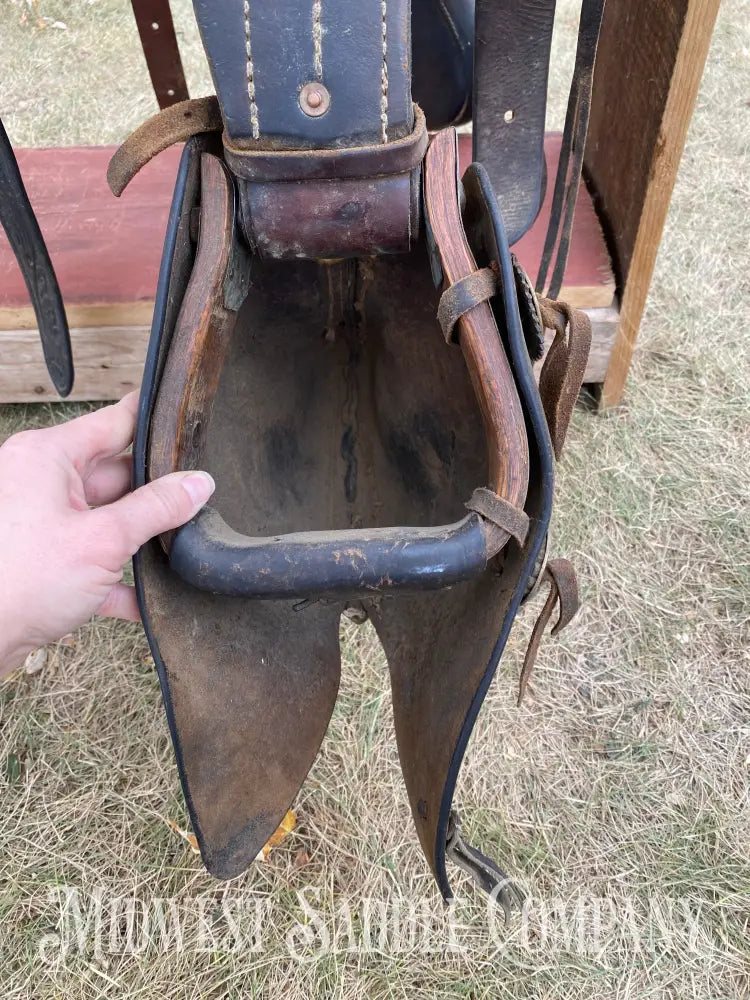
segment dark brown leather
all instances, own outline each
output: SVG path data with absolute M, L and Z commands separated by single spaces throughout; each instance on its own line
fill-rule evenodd
M 544 606 L 534 626 L 525 657 L 520 676 L 517 703 L 520 707 L 525 695 L 544 631 L 556 606 L 560 608 L 558 619 L 550 634 L 556 635 L 571 622 L 579 609 L 580 604 L 576 574 L 572 565 L 567 559 L 558 558 L 549 561 L 542 574 L 541 583 L 550 583 L 550 590 Z
M 539 384 L 542 401 L 556 458 L 560 460 L 568 428 L 583 380 L 592 341 L 592 331 L 590 319 L 584 311 L 571 309 L 566 303 L 540 299 L 541 318 L 546 329 L 555 329 L 555 337 L 542 367 Z
M 257 149 L 249 145 L 243 146 L 232 143 L 228 136 L 224 135 L 224 149 L 225 161 L 237 178 L 258 183 L 372 177 L 409 172 L 419 167 L 427 149 L 428 139 L 425 117 L 420 108 L 414 105 L 414 128 L 408 135 L 387 143 L 312 150 L 279 150 Z
M 413 133 L 388 143 L 343 149 L 301 150 L 292 152 L 243 149 L 225 140 L 226 160 L 237 177 L 244 232 L 249 246 L 261 256 L 279 259 L 320 258 L 408 252 L 419 235 L 420 165 L 428 143 L 424 115 L 415 107 Z
M 139 170 L 156 155 L 174 144 L 185 141 L 196 134 L 223 131 L 223 125 L 218 100 L 213 96 L 188 100 L 172 106 L 151 117 L 134 131 L 118 148 L 110 160 L 107 172 L 107 181 L 112 193 L 119 197 Z
M 417 255 L 330 264 L 267 261 L 254 270 L 253 289 L 240 315 L 220 380 L 203 463 L 218 482 L 214 504 L 227 522 L 248 533 L 267 534 L 358 525 L 441 523 L 463 516 L 466 497 L 488 476 L 481 418 L 461 353 L 446 346 L 434 317 L 438 299 L 423 246 Z M 333 707 L 339 678 L 338 623 L 342 602 L 307 604 L 214 597 L 191 588 L 170 571 L 162 548 L 154 542 L 143 553 L 140 571 L 150 632 L 168 673 L 181 762 L 206 865 L 221 878 L 236 875 L 246 867 L 282 819 L 315 756 Z M 414 651 L 433 629 L 448 643 L 440 650 L 433 635 L 424 647 L 426 679 L 436 677 L 468 705 L 476 678 L 494 644 L 500 611 L 493 595 L 499 579 L 489 573 L 482 580 L 430 595 L 364 601 L 395 657 L 394 684 L 400 685 L 397 647 Z M 434 775 L 449 764 L 451 730 L 434 731 L 425 753 L 440 745 Z M 431 728 L 425 716 L 419 728 Z
M 458 189 L 454 134 L 437 134 L 420 169 L 414 149 L 395 144 L 389 170 L 358 174 L 368 157 L 388 166 L 389 146 L 352 155 L 355 169 L 332 149 L 358 146 L 353 131 L 327 147 L 307 127 L 288 161 L 271 151 L 297 135 L 293 121 L 279 141 L 239 113 L 228 152 L 238 173 L 247 150 L 247 180 L 205 154 L 199 183 L 197 158 L 219 139 L 206 134 L 186 144 L 169 229 L 143 386 L 134 458 L 137 484 L 164 471 L 159 462 L 181 438 L 163 430 L 175 376 L 186 370 L 199 381 L 194 427 L 201 461 L 218 482 L 208 536 L 221 518 L 241 540 L 319 537 L 404 524 L 439 526 L 465 518 L 503 536 L 469 577 L 452 578 L 437 544 L 428 587 L 395 596 L 386 575 L 357 591 L 357 611 L 371 616 L 388 658 L 399 755 L 418 837 L 443 896 L 452 896 L 444 862 L 449 854 L 494 894 L 503 873 L 460 838 L 452 798 L 470 734 L 523 599 L 539 575 L 553 579 L 562 603 L 558 630 L 575 610 L 564 567 L 542 565 L 554 489 L 552 444 L 528 353 L 543 321 L 534 295 L 514 268 L 487 171 L 474 163 Z M 307 590 L 322 599 L 277 599 L 278 591 L 220 590 L 200 549 L 198 576 L 183 578 L 177 543 L 192 536 L 182 528 L 170 549 L 154 539 L 135 560 L 139 602 L 159 674 L 187 803 L 204 860 L 212 873 L 226 879 L 242 872 L 278 826 L 312 763 L 334 707 L 339 680 L 338 622 L 348 603 L 336 590 Z M 518 103 L 521 128 L 508 136 L 511 164 L 505 192 L 525 225 L 538 199 L 539 67 L 536 63 L 528 116 Z M 563 438 L 581 369 L 582 327 L 569 312 L 555 318 L 561 337 L 543 376 L 556 441 Z M 221 67 L 223 113 L 254 101 L 247 35 L 217 36 L 208 1 L 198 0 L 202 30 L 211 34 L 212 59 L 233 51 L 238 59 Z M 527 38 L 530 23 L 549 27 L 549 3 L 496 5 L 505 18 L 514 8 L 517 50 L 538 58 L 540 41 Z M 435 286 L 458 287 L 445 309 L 457 315 L 459 350 L 445 345 L 436 316 L 441 293 Z M 267 43 L 262 54 L 278 99 L 289 99 L 290 66 L 281 66 L 276 80 Z M 233 273 L 237 206 L 253 260 L 237 255 L 247 281 Z M 190 225 L 210 204 L 215 226 L 202 228 L 195 257 Z M 532 637 L 523 685 L 554 602 L 550 600 Z M 476 273 L 495 276 L 492 290 L 461 285 Z M 199 331 L 204 353 L 180 353 Z M 356 564 L 361 553 L 336 549 L 335 557 Z M 220 344 L 209 327 L 215 313 L 222 325 Z M 325 149 L 308 161 L 297 147 Z M 245 297 L 228 305 L 235 283 Z M 461 291 L 469 291 L 468 309 L 460 308 Z M 309 54 L 303 45 L 297 56 L 305 68 Z M 219 203 L 210 198 L 215 182 L 222 191 Z M 476 312 L 488 321 L 478 335 Z
M 187 100 L 189 96 L 170 8 L 169 0 L 131 0 L 134 14 L 148 69 L 160 109 Z

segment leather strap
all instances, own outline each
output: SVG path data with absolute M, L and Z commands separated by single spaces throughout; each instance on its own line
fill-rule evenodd
M 442 294 L 438 306 L 437 317 L 447 343 L 456 342 L 455 327 L 460 317 L 480 303 L 489 299 L 495 294 L 497 281 L 496 276 L 490 268 L 483 268 L 472 273 L 448 286 Z
M 556 0 L 476 0 L 473 115 L 473 159 L 482 163 L 488 172 L 503 217 L 509 244 L 515 243 L 530 227 L 537 215 L 543 199 L 545 179 L 544 141 L 549 61 Z
M 221 132 L 223 125 L 218 100 L 213 96 L 181 102 L 157 113 L 141 125 L 124 141 L 111 158 L 107 172 L 107 182 L 113 193 L 119 197 L 139 170 L 153 157 L 175 143 L 187 141 L 193 135 L 208 132 Z
M 582 0 L 577 48 L 574 70 L 548 227 L 536 285 L 537 292 L 543 291 L 555 247 L 559 240 L 555 264 L 547 292 L 549 298 L 556 299 L 561 290 L 570 244 L 575 207 L 579 190 L 590 111 L 594 69 L 605 0 Z
M 371 0 L 362 3 L 351 0 L 221 0 L 194 0 L 195 12 L 225 120 L 227 132 L 233 144 L 256 143 L 260 148 L 293 149 L 356 145 L 387 141 L 411 133 L 413 125 L 410 79 L 409 0 Z M 331 99 L 326 113 L 310 116 L 300 109 L 300 91 L 309 82 L 323 85 Z
M 584 377 L 592 338 L 591 321 L 585 312 L 573 309 L 564 302 L 553 302 L 542 297 L 539 302 L 544 328 L 555 330 L 555 337 L 542 367 L 539 382 L 539 388 L 555 456 L 559 460 L 562 454 L 566 434 Z
M 239 179 L 260 183 L 279 181 L 302 181 L 367 177 L 372 178 L 382 175 L 414 171 L 421 165 L 429 140 L 424 113 L 415 105 L 414 112 L 414 129 L 410 134 L 391 142 L 315 150 L 257 150 L 234 147 L 228 137 L 224 137 L 225 162 Z
M 567 559 L 559 558 L 549 561 L 542 576 L 542 582 L 550 582 L 550 590 L 544 606 L 534 626 L 520 676 L 517 704 L 520 706 L 524 697 L 540 645 L 542 636 L 555 608 L 559 604 L 559 617 L 550 634 L 556 635 L 570 623 L 580 607 L 578 587 L 575 569 Z
M 43 236 L 26 191 L 11 144 L 3 125 L 0 120 L 0 221 L 20 267 L 35 313 L 47 369 L 58 394 L 64 398 L 72 389 L 74 374 L 69 329 L 58 283 Z
M 131 0 L 134 14 L 149 73 L 159 106 L 162 109 L 179 102 L 187 100 L 189 96 L 170 8 L 169 0 Z
M 471 876 L 475 882 L 490 898 L 495 903 L 499 903 L 503 910 L 506 924 L 510 921 L 512 909 L 515 904 L 521 907 L 526 897 L 519 888 L 495 862 L 470 845 L 460 835 L 461 820 L 455 811 L 451 811 L 446 842 L 446 856 Z
M 523 509 L 514 505 L 493 491 L 485 487 L 475 489 L 469 501 L 465 504 L 466 508 L 479 514 L 512 537 L 521 547 L 525 542 L 529 528 L 529 518 Z

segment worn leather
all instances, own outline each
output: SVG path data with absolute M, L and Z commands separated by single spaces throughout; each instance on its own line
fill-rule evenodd
M 466 497 L 487 510 L 486 497 L 474 488 L 489 481 L 485 425 L 460 348 L 445 343 L 436 316 L 441 295 L 433 282 L 435 228 L 414 227 L 404 253 L 364 252 L 351 245 L 334 255 L 311 243 L 343 210 L 315 196 L 321 178 L 265 181 L 242 182 L 268 192 L 266 211 L 285 214 L 310 245 L 289 253 L 270 252 L 253 239 L 254 206 L 242 201 L 252 258 L 248 295 L 238 311 L 212 407 L 199 413 L 206 445 L 200 460 L 218 483 L 212 507 L 238 534 L 230 538 L 227 573 L 248 553 L 247 538 L 278 539 L 293 533 L 350 530 L 453 524 L 466 517 Z M 146 544 L 134 562 L 139 604 L 157 668 L 188 809 L 206 867 L 219 878 L 235 877 L 249 865 L 281 821 L 313 763 L 335 704 L 340 674 L 339 621 L 349 599 L 335 587 L 318 600 L 280 599 L 273 587 L 258 601 L 241 585 L 222 595 L 205 590 L 199 538 L 194 552 L 177 552 L 173 565 L 159 539 Z M 514 424 L 528 438 L 529 487 L 509 542 L 470 579 L 448 576 L 453 586 L 410 594 L 365 587 L 356 604 L 375 624 L 388 659 L 398 751 L 417 834 L 443 897 L 453 896 L 446 868 L 446 852 L 490 885 L 500 870 L 458 837 L 453 795 L 468 741 L 521 603 L 541 572 L 554 492 L 554 453 L 527 346 L 538 339 L 540 317 L 533 294 L 517 297 L 518 279 L 490 175 L 475 163 L 464 177 L 466 237 L 479 272 L 495 274 L 495 287 L 485 289 L 496 322 L 490 342 L 503 346 L 523 414 Z M 361 144 L 365 125 L 370 143 L 379 141 L 369 93 L 354 86 L 352 118 L 343 117 L 326 137 L 296 121 L 290 107 L 308 66 L 307 39 L 300 21 L 289 20 L 287 37 L 275 40 L 279 66 L 253 63 L 254 111 L 241 105 L 248 86 L 236 76 L 237 4 L 225 4 L 219 31 L 217 5 L 196 1 L 232 149 L 310 149 Z M 136 484 L 147 482 L 160 447 L 152 422 L 172 335 L 196 259 L 191 232 L 200 205 L 198 154 L 207 148 L 221 155 L 220 138 L 207 135 L 187 142 L 168 229 L 140 405 L 134 457 Z M 527 224 L 541 195 L 538 73 L 528 114 L 517 104 L 522 128 L 508 135 L 511 179 L 500 189 L 517 228 Z M 552 3 L 525 4 L 530 18 L 511 40 L 531 52 L 528 29 L 541 26 L 544 45 Z M 374 5 L 342 5 L 336 12 L 368 28 Z M 412 202 L 386 197 L 412 228 L 416 168 L 408 175 Z M 300 7 L 288 0 L 259 14 L 260 38 L 281 11 Z M 274 184 L 300 190 L 298 207 L 269 196 Z M 205 539 L 215 554 L 216 516 L 203 519 Z M 558 399 L 556 370 L 578 370 L 578 363 L 549 368 L 550 394 Z M 274 133 L 263 133 L 263 110 L 274 112 L 280 106 Z M 350 52 L 334 32 L 334 54 L 344 68 Z M 502 20 L 510 6 L 502 0 L 493 13 Z M 183 556 L 197 568 L 197 578 L 184 571 Z M 493 517 L 499 523 L 508 513 L 495 503 Z M 385 185 L 383 175 L 353 179 Z M 268 35 L 260 47 L 265 56 L 274 49 Z M 493 7 L 481 0 L 486 26 Z M 367 227 L 351 220 L 355 238 Z M 255 76 L 267 70 L 264 91 Z
M 389 0 L 385 3 L 326 0 L 320 6 L 319 28 L 314 29 L 315 3 L 301 4 L 296 0 L 250 0 L 247 19 L 243 0 L 194 0 L 195 12 L 228 131 L 234 142 L 254 140 L 270 148 L 317 148 L 334 145 L 359 145 L 381 140 L 381 114 L 386 113 L 388 140 L 407 134 L 412 127 L 409 13 L 409 0 Z M 331 95 L 330 109 L 319 117 L 308 117 L 299 106 L 299 92 L 306 83 L 321 80 Z M 254 101 L 250 100 L 247 44 L 250 49 L 251 79 Z M 384 75 L 387 80 L 385 103 L 383 92 Z
M 215 508 L 236 529 L 255 536 L 346 527 L 449 523 L 465 516 L 464 501 L 488 477 L 482 420 L 460 350 L 445 344 L 435 316 L 440 295 L 433 285 L 427 246 L 422 238 L 409 255 L 327 263 L 255 261 L 251 292 L 240 312 L 208 428 L 204 465 L 216 478 Z M 157 665 L 186 798 L 205 864 L 218 877 L 232 877 L 248 866 L 283 817 L 315 757 L 333 708 L 339 681 L 338 621 L 346 602 L 336 599 L 299 606 L 297 601 L 219 597 L 193 588 L 173 571 L 158 540 L 147 544 L 136 559 L 136 578 L 142 614 Z M 471 580 L 437 592 L 361 600 L 377 629 L 389 659 L 399 753 L 419 839 L 444 896 L 451 896 L 444 860 L 456 778 L 469 735 L 537 560 L 549 517 L 553 476 L 549 441 L 525 344 L 510 261 L 488 183 L 481 173 L 467 178 L 467 221 L 478 266 L 500 260 L 499 293 L 492 301 L 530 429 L 533 477 L 526 508 L 531 524 L 523 546 L 511 541 L 497 565 Z M 183 157 L 169 229 L 143 386 L 135 453 L 136 483 L 148 479 L 149 423 L 170 338 L 194 260 L 189 221 L 198 199 L 197 140 L 191 140 Z
M 61 293 L 45 241 L 27 194 L 14 152 L 2 122 L 0 120 L 0 224 L 4 229 L 23 276 L 36 317 L 46 366 L 54 387 L 61 397 L 67 396 L 72 388 L 74 376 L 70 336 Z
M 488 172 L 505 224 L 507 237 L 511 246 L 531 227 L 542 205 L 545 183 L 544 136 L 550 51 L 556 0 L 476 0 L 476 36 L 474 59 L 473 159 L 483 164 Z

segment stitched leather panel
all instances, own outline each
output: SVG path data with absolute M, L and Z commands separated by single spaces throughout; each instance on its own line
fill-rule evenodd
M 409 0 L 370 0 L 366 3 L 349 0 L 326 0 L 322 2 L 291 0 L 225 0 L 220 5 L 213 0 L 194 0 L 194 8 L 229 134 L 233 141 L 257 139 L 264 145 L 279 148 L 314 148 L 382 141 L 381 114 L 387 117 L 387 139 L 407 134 L 413 128 L 410 83 L 410 49 Z M 299 107 L 299 93 L 304 83 L 320 81 L 332 95 L 329 110 L 318 117 L 307 116 Z

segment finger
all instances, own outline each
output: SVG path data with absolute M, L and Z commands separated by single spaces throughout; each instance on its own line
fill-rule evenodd
M 99 506 L 112 503 L 130 491 L 132 480 L 132 457 L 129 453 L 112 458 L 104 459 L 98 463 L 84 481 L 84 487 L 86 503 L 91 506 Z
M 100 459 L 114 456 L 124 451 L 133 441 L 138 405 L 138 391 L 128 394 L 116 404 L 110 405 L 44 431 L 68 456 L 83 475 L 89 466 Z
M 198 471 L 173 473 L 156 480 L 128 494 L 116 502 L 92 512 L 91 516 L 104 523 L 106 531 L 111 540 L 116 541 L 119 554 L 124 562 L 129 558 L 150 538 L 184 524 L 204 506 L 215 489 L 215 483 L 209 473 Z
M 104 602 L 96 612 L 97 616 L 115 618 L 139 622 L 141 618 L 134 587 L 119 583 L 112 586 Z

